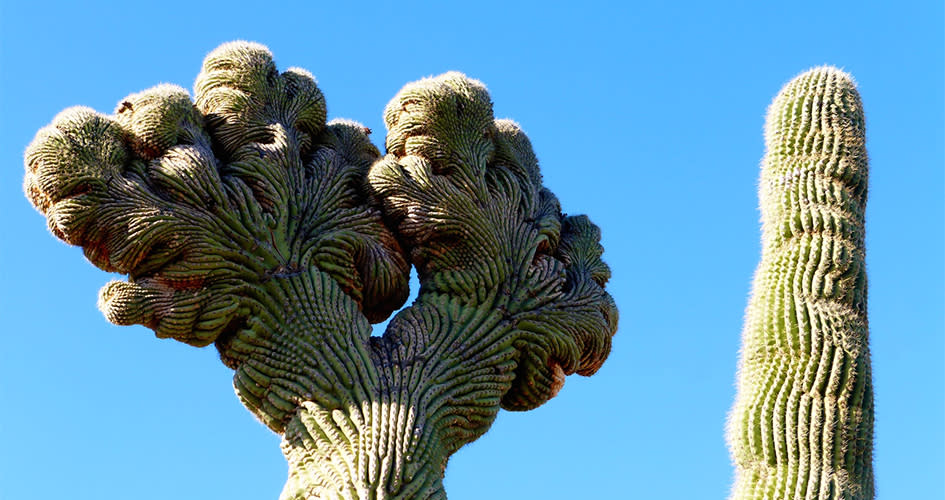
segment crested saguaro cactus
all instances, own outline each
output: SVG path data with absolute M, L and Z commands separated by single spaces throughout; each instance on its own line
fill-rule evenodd
M 762 164 L 760 198 L 763 224 L 762 255 L 747 312 L 738 382 L 738 394 L 730 419 L 729 440 L 736 467 L 734 499 L 868 499 L 873 497 L 872 453 L 873 403 L 868 340 L 866 275 L 864 261 L 864 220 L 868 172 L 863 111 L 860 98 L 849 75 L 825 66 L 800 75 L 784 87 L 769 109 L 766 130 L 767 152 Z
M 556 197 L 542 186 L 537 161 L 527 138 L 513 122 L 493 119 L 490 97 L 482 84 L 455 72 L 407 85 L 385 109 L 388 155 L 381 157 L 361 125 L 347 121 L 326 122 L 325 102 L 311 75 L 299 68 L 278 72 L 266 47 L 237 41 L 220 47 L 207 57 L 195 85 L 195 101 L 181 88 L 165 85 L 126 97 L 109 117 L 85 108 L 66 109 L 39 133 L 26 152 L 26 192 L 58 238 L 83 247 L 88 260 L 104 270 L 128 274 L 128 280 L 109 283 L 101 291 L 100 308 L 116 324 L 143 324 L 163 336 L 197 346 L 215 345 L 223 362 L 234 370 L 236 395 L 259 420 L 283 437 L 282 447 L 291 467 L 282 498 L 445 498 L 441 478 L 450 455 L 488 430 L 499 409 L 528 410 L 554 397 L 568 374 L 592 375 L 606 359 L 618 319 L 615 304 L 603 288 L 610 272 L 601 259 L 600 232 L 586 217 L 563 217 Z M 395 315 L 383 337 L 370 337 L 370 322 L 380 322 L 406 300 L 409 265 L 417 267 L 421 285 L 417 302 Z

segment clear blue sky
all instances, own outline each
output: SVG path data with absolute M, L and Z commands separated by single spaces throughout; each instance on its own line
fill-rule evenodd
M 867 234 L 871 337 L 876 401 L 875 470 L 879 499 L 944 498 L 945 436 L 945 317 L 945 209 L 944 4 L 939 0 L 895 2 L 593 2 L 470 2 L 459 3 L 233 2 L 32 2 L 4 0 L 0 4 L 0 139 L 2 236 L 0 248 L 0 499 L 54 499 L 277 498 L 287 472 L 276 438 L 239 405 L 231 387 L 231 374 L 214 353 L 155 338 L 143 327 L 112 327 L 95 308 L 98 288 L 111 277 L 87 264 L 80 251 L 55 240 L 22 194 L 22 152 L 37 131 L 67 106 L 82 104 L 108 113 L 126 95 L 166 81 L 190 88 L 205 54 L 224 41 L 246 38 L 270 46 L 280 67 L 301 66 L 315 74 L 328 101 L 329 116 L 360 120 L 383 142 L 382 107 L 407 82 L 449 70 L 460 70 L 488 84 L 498 117 L 513 117 L 527 131 L 539 156 L 545 180 L 570 214 L 586 213 L 601 227 L 621 322 L 610 359 L 593 378 L 571 377 L 558 397 L 534 412 L 500 415 L 489 434 L 453 456 L 445 477 L 450 498 L 636 498 L 709 499 L 726 497 L 733 474 L 722 431 L 734 394 L 734 378 L 744 307 L 760 252 L 756 190 L 765 108 L 784 82 L 814 65 L 835 64 L 855 75 L 865 104 L 871 165 Z

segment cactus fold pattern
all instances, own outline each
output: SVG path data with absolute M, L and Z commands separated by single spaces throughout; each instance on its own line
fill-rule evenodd
M 385 109 L 388 153 L 382 158 L 359 123 L 339 120 L 326 123 L 326 102 L 309 72 L 294 68 L 279 73 L 265 46 L 233 41 L 208 54 L 195 85 L 195 99 L 178 86 L 162 85 L 125 98 L 108 117 L 83 107 L 66 110 L 36 136 L 26 153 L 25 191 L 58 238 L 83 248 L 88 259 L 103 270 L 127 274 L 128 280 L 108 283 L 100 293 L 100 309 L 115 324 L 143 324 L 158 335 L 197 346 L 215 345 L 223 362 L 234 370 L 236 395 L 259 420 L 283 437 L 282 448 L 291 468 L 282 499 L 445 498 L 441 479 L 449 456 L 487 431 L 499 409 L 528 410 L 554 397 L 568 374 L 592 375 L 606 359 L 617 323 L 616 305 L 603 288 L 611 273 L 601 259 L 600 232 L 585 216 L 564 217 L 555 196 L 542 186 L 537 161 L 527 138 L 514 122 L 494 119 L 486 87 L 456 72 L 408 84 Z M 406 301 L 409 266 L 416 266 L 422 287 L 415 303 L 396 314 L 383 337 L 370 337 L 370 323 L 382 321 Z
M 867 319 L 867 288 L 864 258 L 864 220 L 868 171 L 863 110 L 858 92 L 849 76 L 835 68 L 821 67 L 802 74 L 785 86 L 769 109 L 766 128 L 766 155 L 763 159 L 759 192 L 763 226 L 762 253 L 746 315 L 736 401 L 730 417 L 729 440 L 736 468 L 733 499 L 868 499 L 873 497 L 872 453 L 873 407 Z

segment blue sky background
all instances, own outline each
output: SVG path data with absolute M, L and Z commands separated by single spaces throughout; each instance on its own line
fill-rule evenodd
M 855 75 L 865 104 L 871 171 L 866 230 L 876 417 L 874 458 L 878 499 L 945 498 L 945 316 L 945 176 L 945 42 L 942 1 L 892 2 L 578 2 L 559 8 L 553 2 L 345 3 L 61 2 L 0 2 L 0 221 L 0 499 L 52 499 L 277 498 L 287 473 L 277 438 L 242 409 L 231 388 L 231 374 L 213 351 L 157 339 L 146 328 L 110 326 L 95 307 L 98 288 L 111 278 L 85 261 L 80 250 L 58 242 L 22 194 L 22 152 L 37 131 L 68 105 L 86 105 L 107 113 L 126 95 L 168 81 L 190 89 L 206 53 L 227 40 L 246 39 L 269 45 L 281 70 L 296 65 L 314 72 L 327 99 L 330 117 L 355 118 L 374 130 L 375 143 L 383 143 L 382 108 L 405 83 L 449 70 L 460 70 L 488 84 L 498 117 L 513 117 L 528 132 L 540 160 L 545 180 L 570 214 L 586 213 L 601 227 L 621 322 L 610 359 L 593 378 L 570 377 L 560 396 L 533 412 L 500 414 L 490 433 L 453 456 L 445 477 L 450 499 L 509 498 L 724 498 L 733 476 L 722 429 L 734 395 L 734 377 L 744 309 L 760 251 L 756 189 L 765 109 L 782 85 L 802 70 L 829 62 Z

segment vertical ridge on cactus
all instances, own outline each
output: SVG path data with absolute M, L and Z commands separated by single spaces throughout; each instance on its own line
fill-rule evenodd
M 223 363 L 234 370 L 233 384 L 240 401 L 266 426 L 280 435 L 290 471 L 282 499 L 445 498 L 442 479 L 449 456 L 487 431 L 500 408 L 528 411 L 556 396 L 568 374 L 592 375 L 607 358 L 617 325 L 617 305 L 604 289 L 611 272 L 601 259 L 600 231 L 587 217 L 562 215 L 556 196 L 542 186 L 537 160 L 527 137 L 514 122 L 495 119 L 486 86 L 455 71 L 407 85 L 385 109 L 388 154 L 382 157 L 359 123 L 343 120 L 326 121 L 326 101 L 311 74 L 295 67 L 280 73 L 268 49 L 253 42 L 224 43 L 206 57 L 192 97 L 180 87 L 163 85 L 126 97 L 109 116 L 82 107 L 65 110 L 37 135 L 25 154 L 27 195 L 57 237 L 82 248 L 93 265 L 129 276 L 101 289 L 99 304 L 107 320 L 120 325 L 143 324 L 159 336 L 201 347 L 214 344 Z M 395 315 L 383 337 L 370 337 L 370 323 L 382 321 L 405 302 L 410 265 L 417 267 L 421 285 L 417 301 Z
M 872 448 L 873 406 L 868 337 L 864 228 L 868 170 L 862 102 L 850 76 L 834 68 L 820 67 L 798 76 L 783 88 L 769 108 L 765 135 L 767 151 L 762 164 L 759 192 L 762 217 L 762 254 L 746 315 L 736 401 L 729 420 L 729 442 L 736 468 L 732 499 L 873 499 Z

